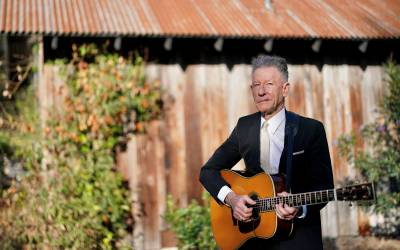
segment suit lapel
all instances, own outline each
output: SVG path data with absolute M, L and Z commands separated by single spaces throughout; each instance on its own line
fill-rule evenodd
M 287 155 L 288 137 L 288 131 L 294 127 L 295 125 L 292 119 L 291 120 L 288 114 L 291 111 L 287 111 L 285 108 L 285 116 L 286 120 L 285 125 L 284 147 L 280 158 L 279 168 L 279 172 L 281 173 L 285 173 L 286 171 L 286 163 Z

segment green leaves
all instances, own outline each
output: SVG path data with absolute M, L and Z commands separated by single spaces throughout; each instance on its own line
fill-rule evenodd
M 340 154 L 345 157 L 348 162 L 355 165 L 368 180 L 375 182 L 377 194 L 377 203 L 373 210 L 384 215 L 385 219 L 385 223 L 374 229 L 375 234 L 388 236 L 393 235 L 398 235 L 400 226 L 400 123 L 400 67 L 390 60 L 386 65 L 387 80 L 387 90 L 382 101 L 377 119 L 373 122 L 363 126 L 358 136 L 362 137 L 367 147 L 365 149 L 355 147 L 356 135 L 342 135 L 338 141 Z
M 178 247 L 181 249 L 193 250 L 194 249 L 216 249 L 216 244 L 213 238 L 211 227 L 209 206 L 207 205 L 209 201 L 209 196 L 206 192 L 203 198 L 206 205 L 201 207 L 194 199 L 186 208 L 177 208 L 171 196 L 168 197 L 167 204 L 167 209 L 163 217 L 170 226 L 171 230 L 175 233 L 178 239 Z
M 30 178 L 26 178 L 16 194 L 10 199 L 11 204 L 6 216 L 0 216 L 0 222 L 7 221 L 12 239 L 16 238 L 24 245 L 37 249 L 108 249 L 123 248 L 129 240 L 130 216 L 130 196 L 121 176 L 115 169 L 113 156 L 115 147 L 122 142 L 126 142 L 130 133 L 144 132 L 147 122 L 159 117 L 161 113 L 160 85 L 144 82 L 142 58 L 131 60 L 112 54 L 99 55 L 99 49 L 91 44 L 73 48 L 72 60 L 68 62 L 58 60 L 56 64 L 64 81 L 63 92 L 59 97 L 61 105 L 51 112 L 42 137 L 31 138 L 20 132 L 16 134 L 24 139 L 23 150 L 20 155 L 26 160 L 26 165 L 37 166 L 31 169 Z M 30 147 L 40 141 L 38 151 L 43 154 L 32 154 Z M 18 198 L 19 203 L 15 202 L 18 193 L 23 195 Z M 27 105 L 21 105 L 21 111 Z M 3 240 L 0 236 L 0 246 Z

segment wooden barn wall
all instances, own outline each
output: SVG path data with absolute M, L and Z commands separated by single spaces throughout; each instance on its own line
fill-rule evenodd
M 165 210 L 167 194 L 171 194 L 180 206 L 186 206 L 192 198 L 199 200 L 203 190 L 198 181 L 199 169 L 222 142 L 226 139 L 239 117 L 255 111 L 249 86 L 251 69 L 248 64 L 236 64 L 229 68 L 224 64 L 194 64 L 183 68 L 178 64 L 159 65 L 151 64 L 146 66 L 146 73 L 149 81 L 160 80 L 164 90 L 165 111 L 163 119 L 152 124 L 148 134 L 135 137 L 129 143 L 126 151 L 119 153 L 117 162 L 125 177 L 130 180 L 133 202 L 135 249 L 157 249 L 174 244 L 174 240 L 161 216 Z M 382 80 L 384 72 L 381 66 L 368 66 L 364 68 L 347 65 L 325 65 L 320 68 L 313 65 L 289 65 L 291 88 L 287 103 L 288 109 L 322 121 L 325 125 L 333 165 L 335 182 L 338 184 L 347 177 L 355 177 L 356 170 L 343 162 L 338 155 L 337 138 L 343 133 L 358 129 L 360 125 L 373 119 L 378 101 L 382 95 L 384 84 Z M 323 235 L 327 237 L 335 237 L 345 235 L 357 235 L 359 226 L 365 222 L 365 216 L 358 208 L 339 203 L 331 203 L 322 211 Z M 44 81 L 39 90 L 44 101 L 44 106 L 57 102 L 55 87 L 60 85 L 54 66 L 44 65 Z M 241 161 L 236 167 L 244 168 Z

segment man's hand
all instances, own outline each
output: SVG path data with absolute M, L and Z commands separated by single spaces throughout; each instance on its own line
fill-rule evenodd
M 247 205 L 255 205 L 256 203 L 255 201 L 251 199 L 248 195 L 237 195 L 233 192 L 231 192 L 226 196 L 225 201 L 228 205 L 230 205 L 233 211 L 233 215 L 237 220 L 246 222 L 249 221 L 252 214 L 252 208 L 247 207 Z
M 294 219 L 297 214 L 300 208 L 290 207 L 288 205 L 279 203 L 276 207 L 276 213 L 279 218 L 285 220 L 290 220 Z M 283 196 L 287 196 L 290 195 L 286 192 L 281 192 L 283 193 L 279 193 L 276 195 L 283 197 Z

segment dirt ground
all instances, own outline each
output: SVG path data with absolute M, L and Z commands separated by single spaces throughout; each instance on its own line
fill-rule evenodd
M 327 250 L 384 250 L 400 250 L 400 240 L 388 239 L 382 239 L 374 237 L 342 237 L 335 239 L 324 239 L 324 249 Z

